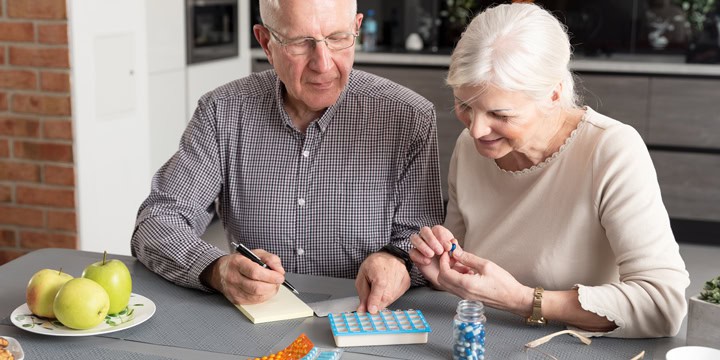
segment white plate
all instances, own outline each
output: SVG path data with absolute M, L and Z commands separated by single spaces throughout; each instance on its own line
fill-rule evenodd
M 9 343 L 6 349 L 10 351 L 10 352 L 13 356 L 15 360 L 23 360 L 24 358 L 24 352 L 22 348 L 17 340 L 11 337 L 7 336 L 0 336 L 1 338 L 5 338 L 8 342 Z
M 700 346 L 683 346 L 672 349 L 666 353 L 666 359 L 669 360 L 715 360 L 720 359 L 720 349 L 716 349 L 708 347 Z
M 11 320 L 14 325 L 24 330 L 35 333 L 54 336 L 89 336 L 110 333 L 130 328 L 140 324 L 152 317 L 156 310 L 156 307 L 153 301 L 141 295 L 133 293 L 130 298 L 129 304 L 125 311 L 121 311 L 118 315 L 109 316 L 100 324 L 93 328 L 85 330 L 77 330 L 69 328 L 63 325 L 55 319 L 51 320 L 35 316 L 31 313 L 26 303 L 23 304 L 14 310 L 11 315 Z

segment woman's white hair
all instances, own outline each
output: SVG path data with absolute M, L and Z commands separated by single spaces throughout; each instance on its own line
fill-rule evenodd
M 537 5 L 526 3 L 513 3 L 500 5 L 489 8 L 475 17 L 466 29 L 453 52 L 446 82 L 450 87 L 492 85 L 508 91 L 519 91 L 541 102 L 549 102 L 550 96 L 557 86 L 562 83 L 562 89 L 559 101 L 561 107 L 567 109 L 577 107 L 578 97 L 574 89 L 574 80 L 569 68 L 571 53 L 571 47 L 565 26 L 550 13 Z
M 259 0 L 260 16 L 263 24 L 267 24 L 273 27 L 279 31 L 284 31 L 284 24 L 279 23 L 279 14 L 283 0 Z M 357 12 L 357 0 L 334 0 L 337 1 L 345 1 L 349 2 L 349 14 L 351 19 L 354 19 Z

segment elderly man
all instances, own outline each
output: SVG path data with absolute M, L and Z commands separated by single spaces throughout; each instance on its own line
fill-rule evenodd
M 362 21 L 355 0 L 260 0 L 262 23 L 252 29 L 274 69 L 233 81 L 203 96 L 182 138 L 178 152 L 154 176 L 150 195 L 141 206 L 132 240 L 132 253 L 154 272 L 179 285 L 222 292 L 233 304 L 261 303 L 274 295 L 283 281 L 285 271 L 355 279 L 361 303 L 358 310 L 374 312 L 392 303 L 412 285 L 423 284 L 423 279 L 405 253 L 410 247 L 409 237 L 423 226 L 442 222 L 443 214 L 438 161 L 434 105 L 415 93 L 385 79 L 352 68 L 355 44 Z M 241 242 L 253 250 L 270 268 L 263 268 L 240 254 L 229 254 L 199 239 L 217 209 L 229 241 Z

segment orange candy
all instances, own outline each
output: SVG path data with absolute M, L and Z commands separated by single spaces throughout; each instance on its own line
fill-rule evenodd
M 294 340 L 292 344 L 291 344 L 283 350 L 276 353 L 261 357 L 251 358 L 247 360 L 298 360 L 302 358 L 308 354 L 314 347 L 313 343 L 303 332 L 299 337 Z

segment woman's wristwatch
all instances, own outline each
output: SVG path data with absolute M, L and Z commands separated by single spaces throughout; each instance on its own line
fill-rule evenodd
M 542 300 L 544 289 L 541 287 L 536 287 L 533 294 L 533 307 L 532 314 L 526 320 L 527 325 L 542 326 L 547 323 L 546 319 L 542 316 Z
M 389 243 L 382 247 L 379 251 L 383 251 L 388 253 L 398 258 L 403 261 L 409 274 L 412 268 L 413 263 L 409 256 L 408 252 L 400 248 L 393 244 Z

